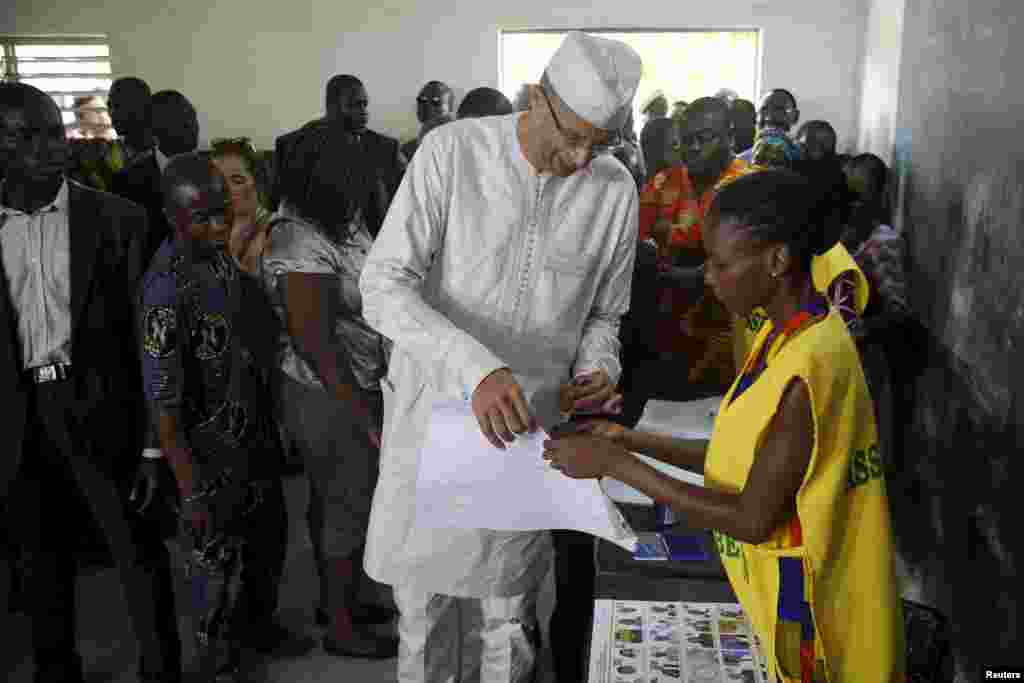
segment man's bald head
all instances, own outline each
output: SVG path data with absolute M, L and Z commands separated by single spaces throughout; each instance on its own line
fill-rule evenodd
M 417 96 L 417 120 L 422 124 L 438 119 L 452 117 L 455 106 L 453 90 L 445 83 L 433 80 L 423 86 Z
M 0 82 L 0 108 L 9 109 L 18 109 L 27 112 L 32 112 L 34 116 L 42 117 L 51 121 L 62 121 L 60 110 L 53 98 L 34 86 L 19 82 Z
M 795 97 L 790 91 L 783 89 L 774 89 L 767 92 L 762 98 L 758 110 L 758 124 L 759 128 L 776 127 L 788 131 L 799 119 L 799 111 Z
M 804 124 L 799 128 L 795 137 L 796 141 L 803 149 L 806 159 L 813 161 L 819 161 L 836 157 L 837 136 L 835 130 L 827 121 L 819 120 L 812 120 Z
M 695 101 L 688 106 L 679 124 L 679 135 L 683 161 L 691 175 L 700 178 L 714 178 L 721 174 L 731 159 L 731 109 L 729 103 L 719 98 L 705 97 Z
M 54 100 L 48 95 L 35 87 L 22 83 L 2 82 L 0 86 L 0 165 L 8 182 L 46 183 L 54 181 L 64 173 L 69 157 L 69 149 L 61 113 Z
M 341 124 L 344 129 L 353 133 L 361 133 L 366 130 L 368 123 L 368 94 L 361 80 L 354 75 L 343 74 L 332 77 L 327 84 L 325 94 L 325 108 L 327 119 L 332 122 Z
M 170 160 L 162 175 L 162 191 L 164 200 L 165 214 L 180 238 L 210 242 L 219 242 L 226 239 L 232 221 L 230 192 L 224 179 L 213 163 L 208 153 L 193 152 L 176 156 Z
M 160 150 L 167 156 L 171 156 L 195 151 L 198 146 L 199 127 L 197 113 L 191 102 L 181 92 L 174 90 L 165 90 L 152 95 L 152 130 L 159 143 Z
M 494 88 L 486 87 L 478 87 L 467 93 L 458 107 L 457 118 L 474 118 L 486 116 L 507 115 L 516 111 L 513 105 L 504 94 Z
M 116 80 L 112 83 L 107 100 L 107 107 L 111 120 L 112 125 L 119 135 L 126 136 L 134 136 L 150 128 L 151 98 L 152 94 L 149 85 L 143 80 L 136 77 L 124 77 Z

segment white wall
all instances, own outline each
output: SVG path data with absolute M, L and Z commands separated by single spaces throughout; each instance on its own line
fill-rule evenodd
M 895 128 L 898 112 L 900 69 L 902 50 L 905 0 L 868 0 L 862 64 L 858 141 L 858 151 L 877 155 L 891 166 L 893 162 Z
M 14 7 L 0 15 L 0 34 L 107 33 L 110 37 L 115 75 L 140 75 L 156 89 L 173 88 L 183 90 L 199 108 L 204 139 L 226 135 L 249 135 L 261 146 L 271 145 L 274 137 L 320 114 L 323 85 L 333 73 L 354 72 L 366 83 L 371 99 L 371 127 L 403 138 L 415 134 L 414 95 L 425 81 L 436 78 L 452 84 L 460 95 L 478 85 L 498 86 L 498 30 L 504 28 L 612 28 L 757 27 L 763 29 L 763 87 L 787 87 L 798 96 L 803 119 L 826 118 L 836 127 L 843 149 L 856 138 L 860 54 L 866 16 L 866 0 L 795 0 L 785 3 L 756 0 L 718 0 L 714 2 L 622 2 L 618 0 L 430 0 L 179 0 L 173 4 L 154 0 L 14 0 Z

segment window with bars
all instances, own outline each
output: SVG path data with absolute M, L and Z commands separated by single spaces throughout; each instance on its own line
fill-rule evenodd
M 53 97 L 61 111 L 65 125 L 71 137 L 114 137 L 106 107 L 106 98 L 112 81 L 109 45 L 105 36 L 0 36 L 0 68 L 4 80 L 23 82 L 38 88 Z

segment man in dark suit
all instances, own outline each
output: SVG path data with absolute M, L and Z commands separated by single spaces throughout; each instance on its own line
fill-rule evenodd
M 322 177 L 347 177 L 357 173 L 368 186 L 362 208 L 370 233 L 376 236 L 404 173 L 406 160 L 401 153 L 398 140 L 368 129 L 368 95 L 365 87 L 358 77 L 350 75 L 336 75 L 329 80 L 325 94 L 325 117 L 309 122 L 299 129 L 278 138 L 275 147 L 275 198 L 280 198 L 280 184 L 288 182 L 289 169 L 319 165 L 318 174 Z M 331 196 L 323 196 L 322 201 L 324 213 L 329 212 Z
M 163 212 L 163 200 L 161 188 L 162 173 L 170 156 L 195 151 L 198 146 L 199 127 L 197 113 L 193 105 L 182 93 L 172 90 L 165 90 L 153 94 L 150 103 L 150 114 L 154 146 L 146 152 L 140 154 L 128 165 L 114 176 L 111 189 L 115 193 L 138 204 L 146 209 L 148 220 L 148 231 L 141 247 L 144 268 L 149 264 L 153 256 L 170 234 L 170 227 Z
M 5 159 L 7 174 L 0 192 L 0 271 L 0 405 L 5 406 L 4 437 L 8 455 L 0 459 L 0 503 L 27 558 L 28 573 L 24 588 L 31 625 L 36 683 L 82 683 L 83 671 L 75 640 L 75 520 L 68 514 L 69 502 L 81 498 L 102 532 L 118 567 L 141 652 L 141 681 L 180 682 L 180 650 L 167 552 L 157 535 L 148 532 L 127 505 L 127 496 L 138 462 L 144 420 L 137 355 L 134 297 L 141 270 L 139 243 L 146 230 L 146 214 L 130 202 L 67 181 L 63 175 L 69 152 L 60 113 L 52 99 L 33 87 L 18 83 L 0 83 L 0 157 Z

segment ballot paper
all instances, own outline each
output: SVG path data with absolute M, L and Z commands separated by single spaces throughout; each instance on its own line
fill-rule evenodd
M 710 439 L 712 434 L 719 407 L 723 398 L 721 395 L 705 399 L 682 402 L 655 400 L 648 401 L 637 425 L 637 429 L 671 435 L 683 439 Z
M 610 541 L 632 552 L 638 539 L 614 503 L 604 492 L 597 481 L 572 479 L 551 468 L 543 458 L 543 442 L 549 437 L 542 429 L 519 437 L 504 450 L 497 449 L 484 438 L 468 401 L 438 403 L 433 409 L 420 459 L 416 496 L 416 525 L 431 528 L 489 529 L 508 531 L 524 531 L 564 529 L 581 531 Z
M 657 602 L 595 600 L 594 605 L 588 683 L 731 683 L 736 680 L 745 683 L 769 683 L 775 676 L 770 676 L 764 651 L 747 616 L 737 603 Z
M 636 427 L 637 430 L 666 434 L 685 439 L 710 439 L 718 409 L 723 397 L 716 396 L 707 399 L 685 402 L 659 401 L 649 401 Z M 617 480 L 606 478 L 601 482 L 606 494 L 619 503 L 653 506 L 654 501 L 643 493 Z M 705 485 L 703 476 L 638 454 L 640 459 L 668 476 L 699 486 Z

